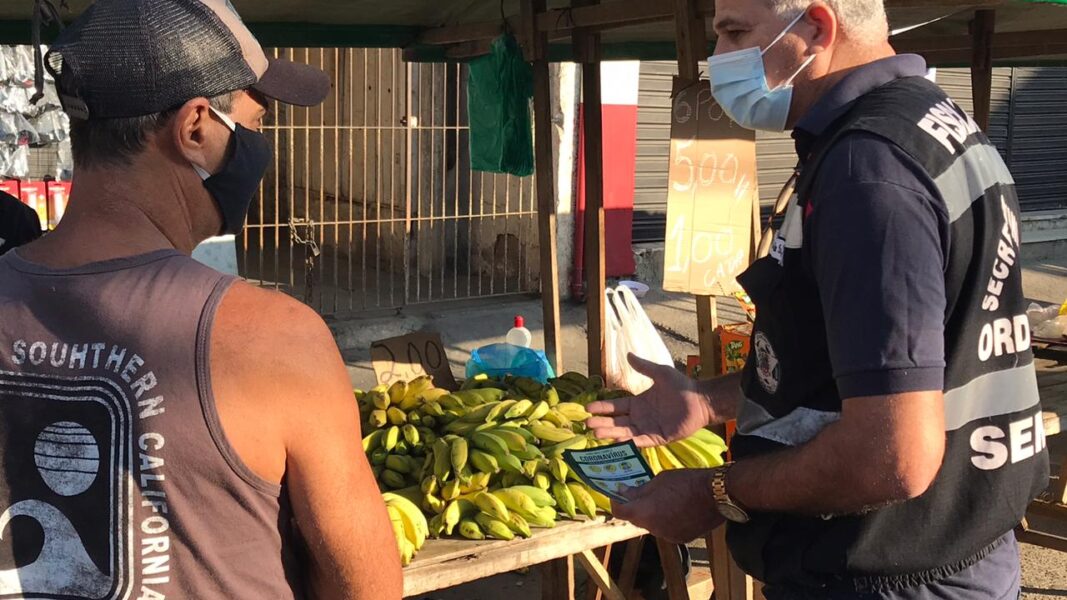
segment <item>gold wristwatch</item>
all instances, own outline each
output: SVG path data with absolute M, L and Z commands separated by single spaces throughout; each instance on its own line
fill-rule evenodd
M 717 509 L 722 516 L 729 521 L 737 523 L 747 523 L 750 518 L 747 512 L 736 503 L 728 494 L 726 488 L 726 477 L 727 473 L 734 463 L 728 463 L 715 470 L 711 484 L 713 496 Z

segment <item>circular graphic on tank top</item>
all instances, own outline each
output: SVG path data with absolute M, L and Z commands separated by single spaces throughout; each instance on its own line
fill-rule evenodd
M 49 424 L 37 437 L 34 449 L 34 459 L 40 475 L 49 488 L 57 494 L 68 497 L 78 495 L 89 489 L 96 477 L 100 466 L 100 455 L 97 443 L 91 432 L 79 423 L 68 421 L 62 421 Z
M 756 372 L 761 385 L 769 394 L 776 394 L 780 381 L 780 365 L 774 349 L 769 340 L 763 332 L 757 332 L 754 337 L 753 346 L 756 359 Z

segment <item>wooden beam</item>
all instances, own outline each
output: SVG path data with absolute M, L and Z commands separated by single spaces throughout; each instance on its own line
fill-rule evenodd
M 948 9 L 958 9 L 982 7 L 990 7 L 1001 6 L 1007 4 L 1009 0 L 897 0 L 885 0 L 885 7 L 890 10 L 895 9 L 912 8 L 937 9 L 941 8 Z
M 503 33 L 503 27 L 500 22 L 493 23 L 477 23 L 427 29 L 418 36 L 417 42 L 421 44 L 436 45 L 447 45 L 485 39 L 492 39 Z
M 1051 519 L 1067 524 L 1067 505 L 1053 501 L 1039 499 L 1031 502 L 1027 509 L 1027 514 L 1030 518 L 1034 516 Z
M 1063 505 L 1067 505 L 1067 458 L 1064 458 L 1059 472 L 1057 481 L 1051 485 L 1050 490 L 1053 501 Z
M 429 541 L 412 564 L 404 569 L 404 597 L 420 597 L 434 591 L 569 556 L 579 551 L 622 542 L 646 535 L 647 531 L 620 520 L 605 521 L 601 516 L 594 520 L 562 521 L 553 529 L 537 529 L 529 539 L 471 541 L 460 539 L 439 539 Z
M 995 21 L 995 11 L 990 9 L 975 10 L 975 17 L 971 23 L 972 51 L 971 76 L 974 119 L 983 130 L 988 130 L 991 104 L 992 70 L 992 50 Z
M 674 10 L 679 76 L 684 81 L 684 85 L 689 85 L 699 80 L 699 62 L 706 58 L 707 41 L 704 20 L 700 15 L 696 0 L 673 0 Z
M 699 79 L 699 62 L 705 58 L 707 43 L 704 18 L 700 13 L 699 0 L 673 0 L 674 6 L 677 56 L 680 85 L 684 87 L 695 84 Z M 698 344 L 700 349 L 702 378 L 710 378 L 718 375 L 721 369 L 718 339 L 715 333 L 717 325 L 717 312 L 715 300 L 710 296 L 696 296 L 696 302 L 698 329 Z
M 574 594 L 575 590 L 574 579 L 574 565 L 573 556 L 568 556 L 545 563 L 541 566 L 542 572 L 542 600 L 575 600 Z
M 603 196 L 603 132 L 601 99 L 600 38 L 598 33 L 577 29 L 575 33 L 575 52 L 582 62 L 583 120 L 584 144 L 583 148 L 585 185 L 585 228 L 584 250 L 587 312 L 588 366 L 590 375 L 605 375 L 606 369 L 605 341 L 604 337 L 606 276 L 605 257 L 605 228 Z M 595 5 L 600 0 L 574 0 L 574 7 Z
M 622 565 L 619 578 L 619 584 L 622 591 L 626 597 L 630 597 L 635 587 L 637 571 L 646 538 L 644 535 L 630 540 L 626 542 Z
M 596 590 L 592 595 L 597 600 L 602 596 L 608 600 L 627 600 L 619 587 L 611 578 L 601 559 L 590 550 L 586 550 L 574 556 L 588 575 Z M 610 546 L 606 550 L 610 557 Z
M 607 570 L 612 556 L 613 545 L 609 545 L 593 550 L 592 552 L 597 561 Z M 594 586 L 587 586 L 585 600 L 603 600 L 605 592 L 595 584 Z M 624 600 L 626 595 L 622 591 L 620 586 L 619 590 Z
M 1025 543 L 1063 552 L 1067 552 L 1067 538 L 1060 537 L 1042 533 L 1032 530 L 1015 533 L 1019 543 Z
M 647 23 L 667 21 L 674 17 L 674 0 L 617 0 L 603 5 L 576 5 L 570 8 L 539 11 L 536 17 L 537 29 L 549 34 L 566 33 L 583 28 L 589 31 L 601 31 Z M 503 32 L 502 24 L 498 21 L 443 26 L 425 30 L 418 36 L 417 43 L 433 45 L 451 44 L 483 39 L 493 39 Z M 994 7 L 1004 5 L 1006 0 L 887 0 L 886 5 L 889 10 L 913 8 L 957 10 Z M 714 0 L 695 0 L 698 14 L 708 19 L 714 15 Z M 523 31 L 527 29 L 519 18 L 512 17 L 507 20 L 512 31 Z
M 730 600 L 729 595 L 731 589 L 730 582 L 730 565 L 731 561 L 726 543 L 726 535 L 725 526 L 721 526 L 706 537 L 706 543 L 714 588 L 716 592 L 715 596 L 716 600 Z
M 655 538 L 667 589 L 667 595 L 670 600 L 689 600 L 684 571 L 677 545 L 660 539 Z
M 445 57 L 452 59 L 467 59 L 487 55 L 491 50 L 491 40 L 475 40 L 452 45 L 445 50 Z
M 596 29 L 629 26 L 634 24 L 669 20 L 673 15 L 672 0 L 618 0 L 607 5 L 583 6 L 576 6 L 572 8 L 551 10 L 539 14 L 537 18 L 537 26 L 539 30 L 547 32 L 565 32 L 577 28 Z
M 528 59 L 533 62 L 534 92 L 533 96 L 535 160 L 542 308 L 546 355 L 556 373 L 563 373 L 562 345 L 560 335 L 560 293 L 557 248 L 557 223 L 550 90 L 550 69 L 547 54 L 547 35 L 529 29 L 526 34 L 530 42 L 527 46 Z M 533 23 L 532 15 L 544 11 L 546 0 L 522 0 L 523 23 Z
M 997 50 L 1005 50 L 1010 48 L 1027 47 L 1042 45 L 1062 45 L 1067 43 L 1067 29 L 1057 29 L 1040 31 L 992 33 L 992 49 Z M 894 39 L 890 42 L 898 52 L 925 52 L 956 50 L 972 51 L 974 44 L 973 35 L 962 36 L 928 36 Z
M 998 61 L 1019 59 L 1067 55 L 1067 42 L 1056 45 L 1043 44 L 1032 46 L 1024 46 L 993 49 L 993 58 L 994 62 Z M 972 59 L 970 50 L 926 51 L 915 51 L 924 57 L 931 66 L 942 65 L 969 65 Z
M 721 342 L 715 332 L 718 326 L 717 315 L 717 304 L 714 297 L 700 295 L 696 297 L 696 304 L 698 331 L 698 341 L 701 369 L 700 379 L 709 379 L 720 375 L 722 369 L 721 360 Z

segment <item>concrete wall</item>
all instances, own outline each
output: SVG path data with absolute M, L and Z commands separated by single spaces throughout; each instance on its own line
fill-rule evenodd
M 580 95 L 581 67 L 574 63 L 553 63 L 550 68 L 552 87 L 552 114 L 555 182 L 557 206 L 557 254 L 560 294 L 565 298 L 570 296 L 570 283 L 574 260 L 575 208 L 577 189 L 577 149 L 578 139 L 577 120 Z

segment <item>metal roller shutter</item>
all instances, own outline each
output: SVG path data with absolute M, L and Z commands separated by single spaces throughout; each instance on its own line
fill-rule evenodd
M 990 124 L 985 133 L 997 147 L 1006 162 L 1010 160 L 1008 150 L 1012 94 L 1012 68 L 995 68 L 993 74 L 991 97 Z M 938 69 L 936 73 L 936 81 L 954 101 L 969 114 L 973 115 L 974 106 L 972 96 L 970 69 Z
M 1014 71 L 1011 117 L 1010 124 L 1011 140 L 1008 148 L 1009 166 L 1016 181 L 1019 198 L 1024 211 L 1059 209 L 1067 207 L 1067 116 L 1067 68 L 1028 68 L 1016 67 Z
M 677 74 L 677 63 L 673 61 L 643 61 L 640 67 L 634 200 L 633 239 L 635 243 L 664 241 L 668 176 L 672 79 Z
M 782 187 L 788 179 L 796 165 L 797 159 L 794 141 L 790 132 L 775 133 L 771 132 L 757 131 L 756 135 L 757 171 L 762 218 L 766 219 Z

